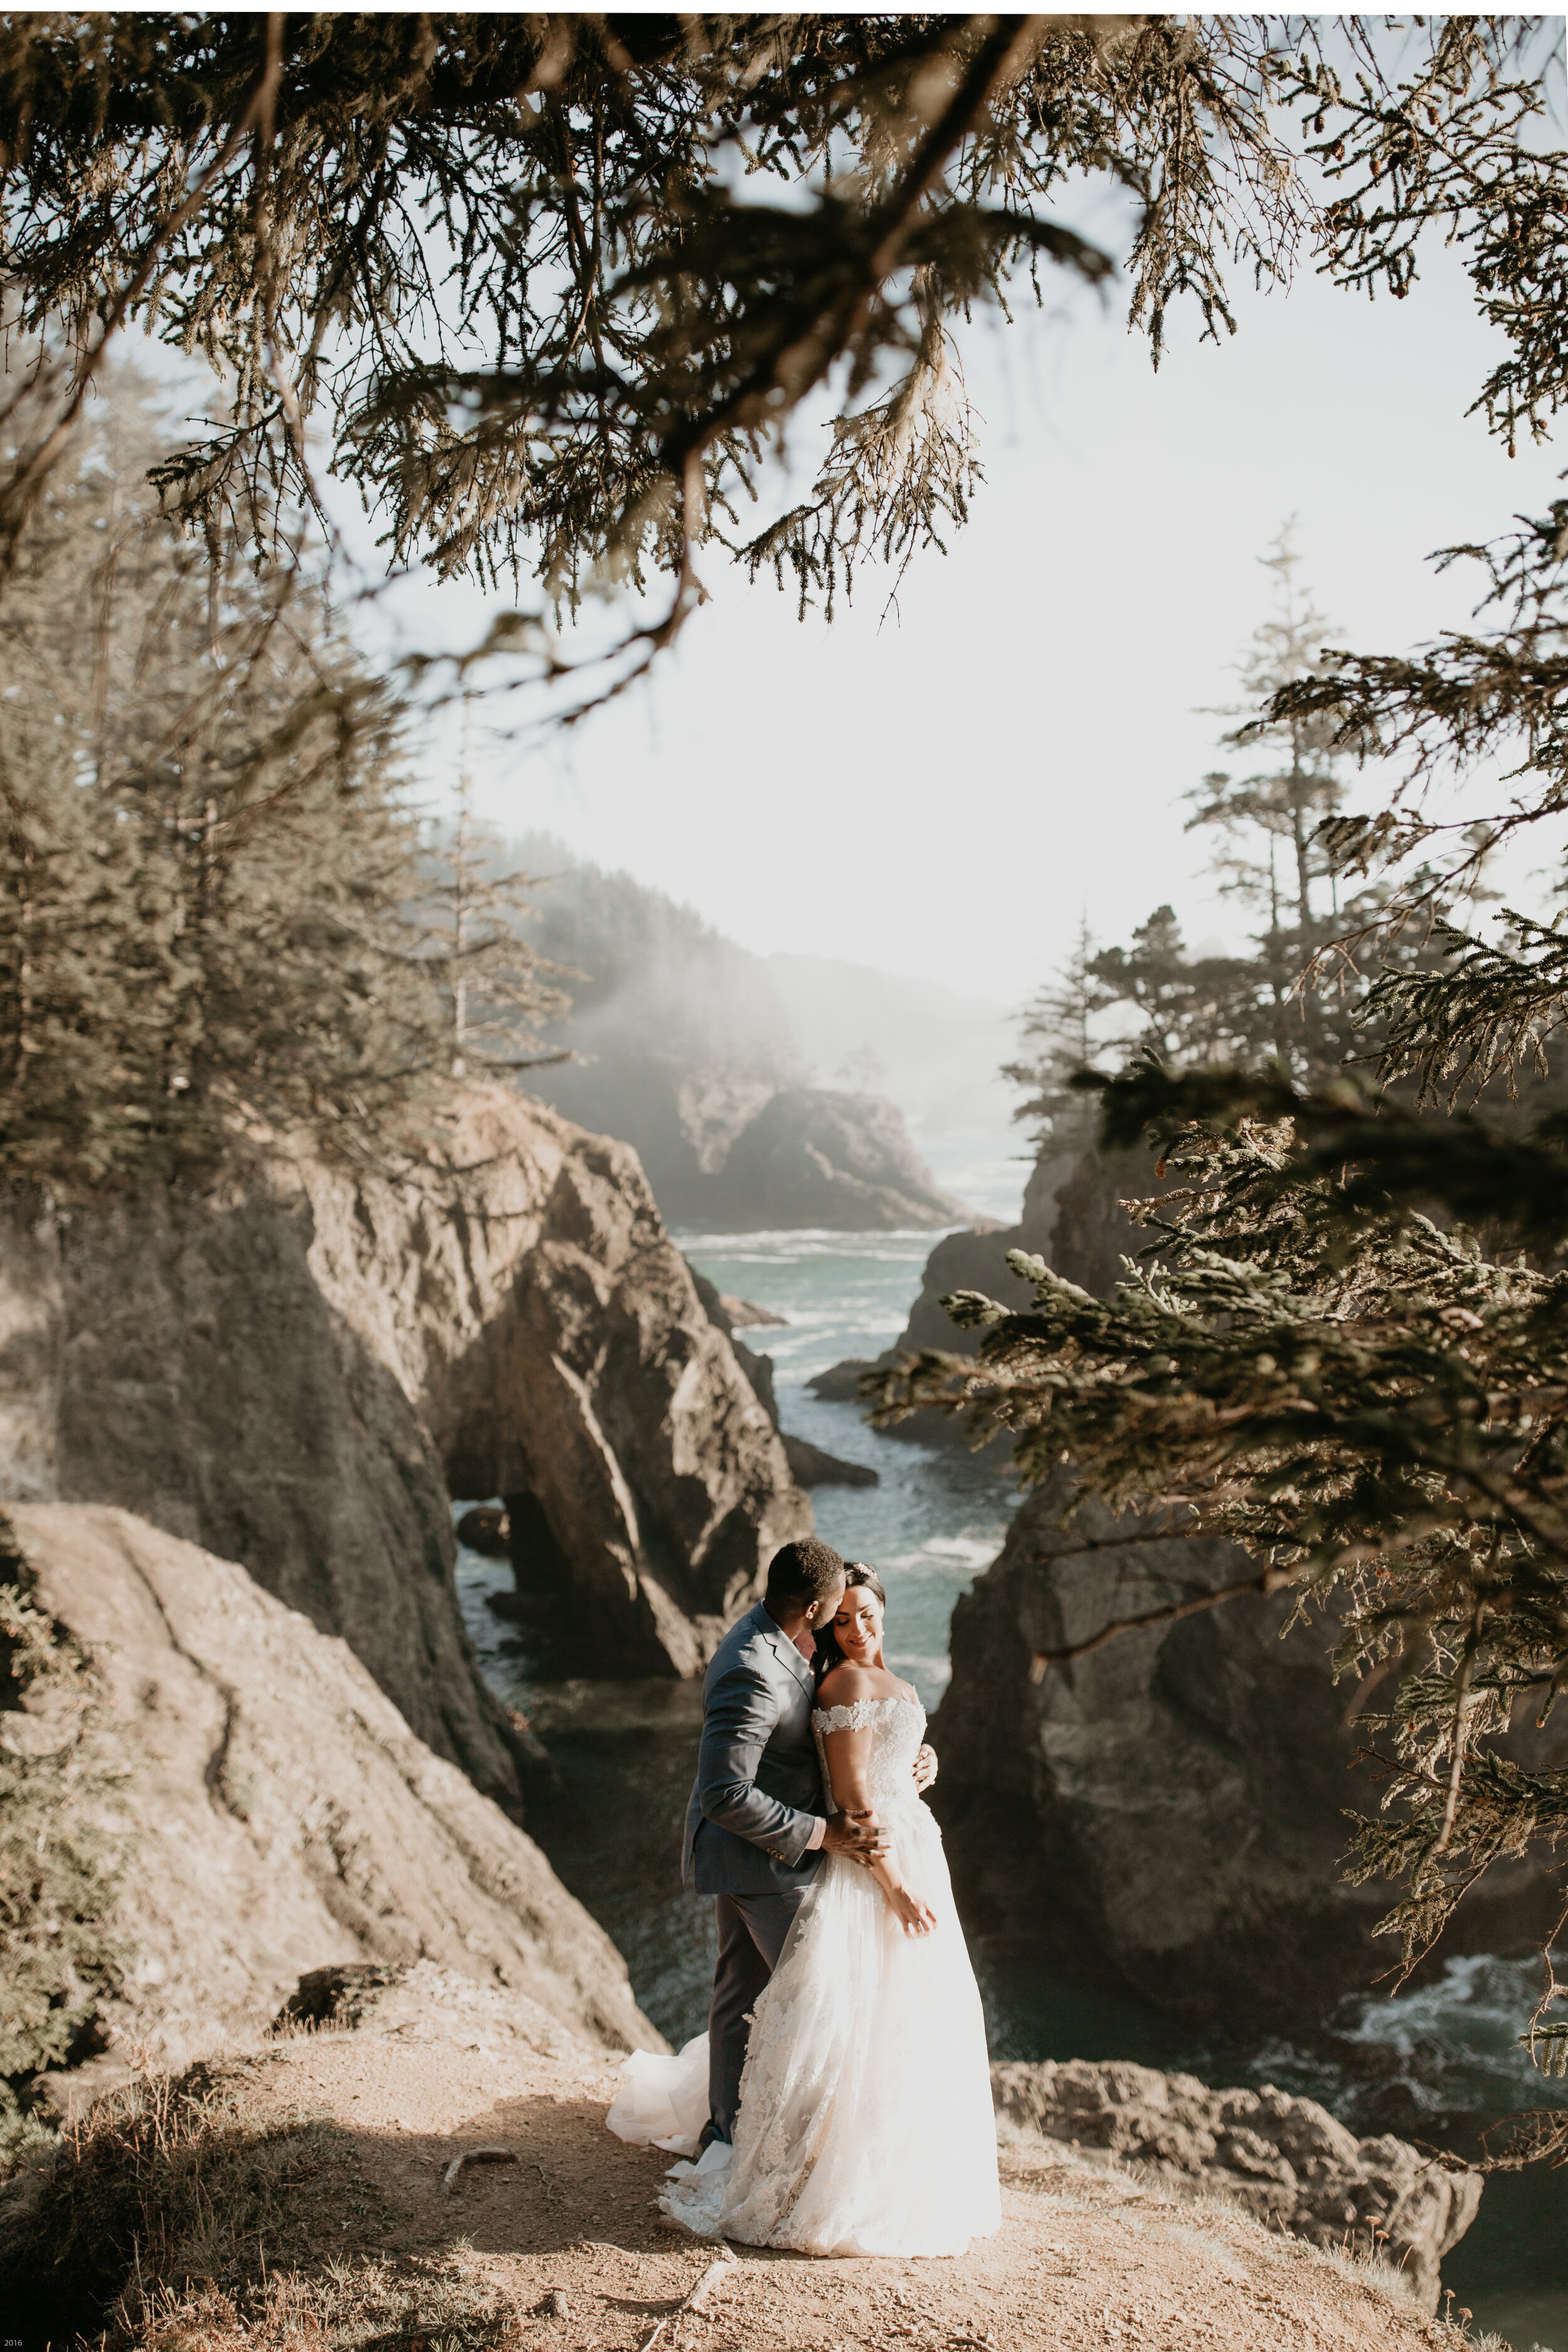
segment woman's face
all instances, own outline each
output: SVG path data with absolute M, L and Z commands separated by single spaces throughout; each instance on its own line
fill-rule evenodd
M 883 1608 L 874 1592 L 866 1586 L 847 1586 L 831 1621 L 831 1629 L 843 1657 L 849 1663 L 867 1666 L 880 1663 Z

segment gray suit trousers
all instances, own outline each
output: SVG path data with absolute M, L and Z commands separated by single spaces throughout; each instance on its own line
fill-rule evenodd
M 721 1894 L 716 1898 L 719 1951 L 709 2023 L 710 2120 L 725 2141 L 732 2144 L 752 2010 L 776 1967 L 795 1913 L 805 1891 L 805 1887 L 768 1895 Z

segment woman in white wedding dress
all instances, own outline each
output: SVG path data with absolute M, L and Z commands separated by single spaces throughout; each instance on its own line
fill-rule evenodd
M 876 1820 L 889 1835 L 889 1852 L 871 1867 L 829 1854 L 800 1906 L 777 1967 L 755 2009 L 732 2152 L 721 2144 L 674 2168 L 660 2205 L 696 2232 L 824 2255 L 954 2255 L 1000 2225 L 996 2146 L 983 2015 L 936 1822 L 914 1789 L 910 1769 L 927 1722 L 916 1695 L 885 1668 L 882 1653 L 883 1588 L 869 1570 L 852 1565 L 839 1608 L 818 1643 L 821 1681 L 812 1719 L 829 1809 Z M 690 2148 L 706 2108 L 706 2036 L 668 2061 L 636 2055 L 608 2121 L 623 2137 Z

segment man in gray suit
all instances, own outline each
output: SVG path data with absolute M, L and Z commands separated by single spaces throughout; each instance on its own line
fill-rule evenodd
M 845 1589 L 845 1563 L 830 1546 L 813 1538 L 784 1546 L 770 1563 L 764 1599 L 731 1630 L 714 1654 L 705 1678 L 703 1727 L 697 1775 L 686 1818 L 682 1875 L 700 1893 L 716 1895 L 719 1953 L 710 2019 L 710 2121 L 702 2139 L 731 2142 L 752 2009 L 779 1959 L 794 1915 L 826 1852 L 868 1863 L 887 1848 L 883 1833 L 841 1817 L 829 1821 L 810 1720 L 815 1693 L 810 1660 L 814 1631 L 832 1619 Z

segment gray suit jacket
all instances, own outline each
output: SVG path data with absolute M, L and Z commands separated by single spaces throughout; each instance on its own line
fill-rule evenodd
M 810 1720 L 815 1691 L 809 1666 L 761 1602 L 727 1633 L 710 1664 L 704 1683 L 704 1719 L 698 1769 L 686 1820 L 681 1876 L 700 1893 L 764 1895 L 802 1889 L 821 1864 L 821 1851 L 807 1852 L 807 1843 L 826 1810 Z

